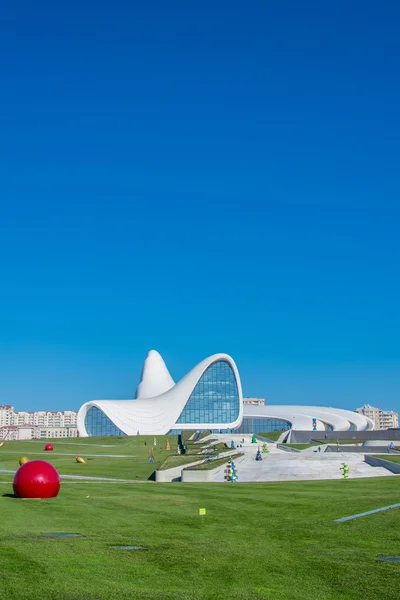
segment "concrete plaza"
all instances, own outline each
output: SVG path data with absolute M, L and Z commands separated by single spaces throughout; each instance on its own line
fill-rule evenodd
M 251 436 L 247 435 L 223 434 L 213 434 L 212 438 L 230 444 L 233 439 L 236 446 L 242 444 L 236 451 L 243 452 L 244 456 L 235 459 L 238 472 L 238 482 L 276 481 L 340 479 L 343 477 L 340 468 L 344 462 L 349 466 L 349 479 L 370 477 L 393 476 L 391 472 L 382 467 L 373 467 L 364 462 L 364 454 L 346 453 L 324 453 L 322 445 L 320 453 L 316 445 L 300 452 L 293 452 L 279 449 L 275 443 L 268 443 L 269 454 L 262 454 L 262 461 L 255 460 L 258 447 L 262 450 L 263 442 L 251 443 Z M 224 481 L 224 473 L 225 465 L 215 470 L 213 474 L 213 481 L 218 482 Z

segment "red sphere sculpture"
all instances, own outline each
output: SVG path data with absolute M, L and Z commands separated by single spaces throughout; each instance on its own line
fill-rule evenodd
M 45 449 L 45 451 L 53 451 L 53 445 L 51 444 L 46 444 Z
M 52 498 L 58 495 L 60 487 L 60 478 L 58 472 L 53 465 L 45 461 L 39 460 L 33 460 L 22 465 L 17 471 L 14 477 L 13 486 L 15 495 L 20 498 Z

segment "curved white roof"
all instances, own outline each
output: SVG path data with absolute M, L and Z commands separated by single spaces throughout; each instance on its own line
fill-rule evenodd
M 85 418 L 89 408 L 96 407 L 110 419 L 115 426 L 127 435 L 146 434 L 165 434 L 172 429 L 234 429 L 240 426 L 243 418 L 256 419 L 276 419 L 288 422 L 292 429 L 311 431 L 313 419 L 317 419 L 317 430 L 326 430 L 329 426 L 334 430 L 346 431 L 351 429 L 362 430 L 375 428 L 372 420 L 359 413 L 336 408 L 309 406 L 289 406 L 269 405 L 263 406 L 243 405 L 243 398 L 239 372 L 233 359 L 226 354 L 216 354 L 202 361 L 175 385 L 162 357 L 157 351 L 151 350 L 146 358 L 142 372 L 141 381 L 138 387 L 135 400 L 95 400 L 85 403 L 78 412 L 78 434 L 83 437 L 88 436 L 85 426 Z M 203 374 L 210 366 L 220 360 L 229 364 L 233 372 L 237 387 L 239 399 L 239 412 L 236 420 L 230 423 L 223 422 L 199 423 L 177 423 L 193 391 Z
M 156 350 L 151 350 L 148 354 L 143 366 L 142 372 L 141 381 L 137 389 L 136 396 L 137 399 L 149 398 L 157 396 L 167 391 L 173 387 L 175 383 L 171 376 L 161 355 Z
M 128 435 L 136 435 L 138 431 L 142 434 L 165 434 L 172 429 L 188 429 L 199 428 L 210 429 L 235 428 L 242 422 L 243 408 L 243 400 L 241 384 L 238 370 L 232 358 L 226 354 L 216 354 L 202 361 L 175 385 L 174 385 L 163 360 L 157 352 L 151 351 L 146 360 L 142 374 L 142 380 L 138 388 L 136 400 L 96 400 L 85 403 L 78 412 L 78 430 L 81 437 L 88 436 L 85 426 L 85 417 L 88 410 L 92 407 L 97 407 L 122 431 Z M 237 418 L 233 423 L 176 424 L 197 383 L 209 366 L 219 361 L 226 361 L 232 369 L 236 382 L 239 398 L 239 413 Z M 166 390 L 156 395 L 151 397 L 147 396 L 154 390 Z M 172 381 L 173 387 L 169 387 Z
M 329 425 L 335 430 L 348 431 L 353 425 L 355 430 L 374 429 L 374 422 L 369 418 L 355 412 L 347 410 L 327 407 L 287 405 L 272 405 L 260 406 L 246 405 L 244 408 L 244 418 L 265 418 L 283 420 L 291 424 L 291 428 L 305 431 L 312 430 L 312 420 L 317 418 L 317 430 L 325 430 Z

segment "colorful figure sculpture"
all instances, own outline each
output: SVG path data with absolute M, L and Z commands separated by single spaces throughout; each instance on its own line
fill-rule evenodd
M 78 456 L 76 457 L 75 458 L 77 463 L 85 464 L 86 462 L 82 457 Z
M 255 434 L 252 435 L 251 443 L 257 443 L 257 439 Z
M 180 455 L 181 453 L 181 451 L 179 445 L 177 445 L 176 450 L 176 455 Z
M 166 451 L 170 451 L 171 449 L 169 440 L 167 438 L 166 443 L 165 451 L 166 449 Z
M 340 468 L 340 469 L 342 473 L 343 479 L 347 479 L 349 475 L 349 467 L 346 463 L 342 463 L 342 465 Z
M 233 449 L 235 449 L 235 445 L 234 440 L 231 440 L 230 448 Z
M 153 444 L 156 448 L 157 442 L 157 441 L 155 437 L 154 436 Z
M 263 445 L 262 452 L 265 453 L 269 453 L 268 446 L 266 442 L 264 442 Z
M 17 471 L 14 478 L 13 486 L 15 495 L 20 498 L 52 498 L 58 495 L 60 487 L 60 478 L 58 473 L 54 466 L 45 461 L 39 460 L 33 460 L 22 465 Z
M 226 481 L 230 482 L 234 482 L 238 479 L 236 466 L 233 460 L 230 458 L 226 468 L 224 472 L 225 473 L 224 478 Z
M 21 457 L 19 461 L 19 465 L 21 466 L 29 461 L 30 460 L 26 457 Z
M 149 457 L 149 461 L 150 463 L 154 463 L 154 457 L 153 448 L 149 448 L 148 451 Z
M 46 444 L 45 449 L 45 451 L 53 451 L 53 449 L 54 449 L 52 444 Z
M 255 460 L 258 461 L 262 461 L 262 457 L 261 452 L 259 446 L 257 451 Z

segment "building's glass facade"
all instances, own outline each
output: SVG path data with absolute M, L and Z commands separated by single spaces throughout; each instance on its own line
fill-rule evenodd
M 87 412 L 85 418 L 85 428 L 88 436 L 123 436 L 127 435 L 119 429 L 103 412 L 96 407 L 91 407 Z
M 291 429 L 291 423 L 282 420 L 266 418 L 244 418 L 241 425 L 235 431 L 235 433 L 251 434 L 256 433 L 268 432 L 277 431 L 283 431 Z
M 239 416 L 240 406 L 239 392 L 234 373 L 229 363 L 223 359 L 210 365 L 200 378 L 176 424 L 214 424 L 232 423 L 236 421 Z

